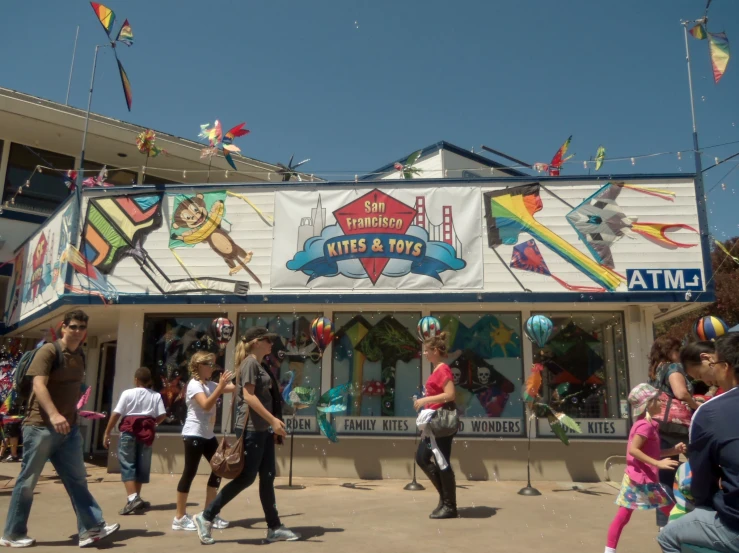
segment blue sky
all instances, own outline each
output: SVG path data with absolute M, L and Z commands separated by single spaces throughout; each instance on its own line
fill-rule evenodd
M 567 166 L 562 175 L 583 173 L 582 163 L 602 144 L 611 158 L 692 148 L 692 139 L 683 35 L 679 20 L 701 17 L 706 0 L 622 0 L 614 2 L 530 0 L 522 1 L 356 1 L 206 2 L 190 0 L 106 0 L 117 15 L 117 26 L 128 17 L 135 33 L 135 45 L 119 53 L 134 87 L 133 112 L 126 110 L 112 54 L 106 50 L 99 62 L 93 111 L 196 140 L 200 124 L 219 118 L 226 126 L 246 120 L 252 134 L 238 141 L 245 155 L 272 162 L 311 157 L 304 170 L 329 178 L 344 178 L 372 170 L 414 150 L 442 139 L 478 151 L 482 143 L 530 162 L 547 162 L 569 134 L 577 163 Z M 87 1 L 38 1 L 5 3 L 0 24 L 0 85 L 64 103 L 76 26 L 80 31 L 70 104 L 85 107 L 94 45 L 104 41 L 104 33 Z M 739 48 L 720 84 L 714 86 L 706 41 L 690 40 L 701 146 L 738 142 L 704 152 L 704 167 L 739 151 Z M 739 169 L 722 178 L 736 163 L 730 162 L 706 173 L 710 227 L 719 239 L 739 235 Z M 670 155 L 606 164 L 610 172 L 692 172 L 692 155 Z M 726 32 L 734 45 L 739 45 L 739 1 L 713 0 L 708 30 Z

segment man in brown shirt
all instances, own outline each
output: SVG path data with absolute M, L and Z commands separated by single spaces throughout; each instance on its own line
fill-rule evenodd
M 61 328 L 62 338 L 55 344 L 46 344 L 35 354 L 26 375 L 33 378 L 33 387 L 28 406 L 28 414 L 23 427 L 24 456 L 21 471 L 14 487 L 4 531 L 0 546 L 13 547 L 31 547 L 36 541 L 27 535 L 27 524 L 33 500 L 33 492 L 46 462 L 50 460 L 66 488 L 78 519 L 80 547 L 90 546 L 119 529 L 119 524 L 106 525 L 100 508 L 88 489 L 83 458 L 83 442 L 78 425 L 77 407 L 85 372 L 85 362 L 80 347 L 86 335 L 88 317 L 81 309 L 66 313 Z M 57 346 L 62 351 L 63 363 L 57 367 Z

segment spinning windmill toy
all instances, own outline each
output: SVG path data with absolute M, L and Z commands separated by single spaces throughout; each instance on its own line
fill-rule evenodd
M 118 68 L 128 110 L 130 111 L 132 104 L 132 92 L 130 82 L 126 73 L 117 55 L 116 45 L 120 43 L 130 47 L 133 43 L 133 32 L 128 20 L 126 18 L 123 24 L 113 39 L 112 32 L 116 16 L 112 10 L 102 4 L 94 2 L 89 2 L 105 31 L 114 54 Z
M 283 177 L 283 182 L 289 182 L 294 175 L 302 183 L 302 179 L 296 169 L 302 165 L 310 161 L 310 158 L 304 160 L 296 164 L 293 164 L 294 155 L 293 153 L 287 166 L 281 163 L 276 163 L 277 167 L 279 167 L 278 174 Z

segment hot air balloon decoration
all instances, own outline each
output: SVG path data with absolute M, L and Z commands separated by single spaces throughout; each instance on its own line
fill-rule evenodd
M 312 340 L 316 345 L 321 355 L 325 349 L 332 341 L 334 337 L 333 326 L 332 321 L 325 317 L 319 317 L 312 321 L 310 329 L 310 335 Z
M 527 320 L 524 330 L 528 338 L 534 343 L 541 348 L 544 347 L 551 337 L 553 330 L 553 323 L 549 318 L 543 315 L 534 315 Z
M 425 316 L 419 320 L 417 327 L 417 333 L 420 340 L 422 341 L 426 339 L 435 337 L 441 330 L 441 323 L 437 318 L 430 316 Z
M 227 318 L 221 317 L 213 320 L 211 326 L 212 333 L 214 338 L 218 344 L 220 349 L 223 350 L 232 338 L 234 333 L 234 324 Z

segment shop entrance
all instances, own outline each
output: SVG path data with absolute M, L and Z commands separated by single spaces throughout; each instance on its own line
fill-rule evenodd
M 115 369 L 117 342 L 113 341 L 101 344 L 97 378 L 96 382 L 100 383 L 95 394 L 95 411 L 111 414 L 114 407 L 113 402 L 113 388 L 115 376 Z M 90 454 L 108 454 L 103 445 L 103 438 L 107 424 L 108 418 L 93 421 L 93 427 L 92 436 L 94 437 L 90 444 Z

